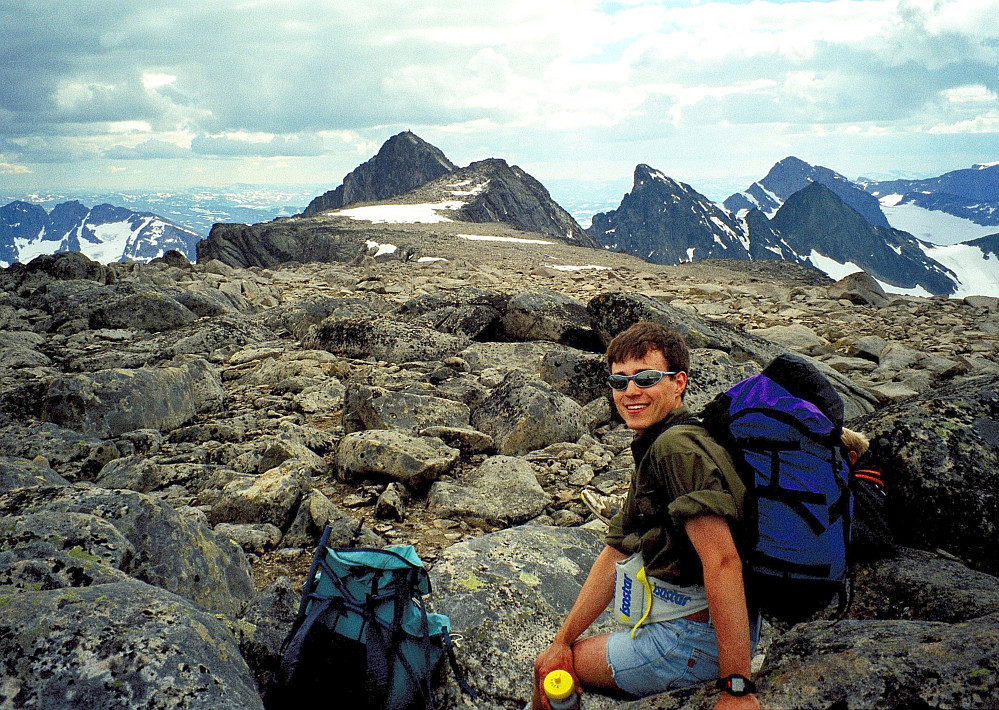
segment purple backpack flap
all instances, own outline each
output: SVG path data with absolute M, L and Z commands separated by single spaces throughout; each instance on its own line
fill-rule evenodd
M 840 444 L 843 403 L 824 377 L 807 361 L 785 354 L 761 373 L 742 381 L 712 401 L 701 414 L 705 426 L 730 453 L 747 488 L 742 543 L 747 590 L 751 603 L 769 616 L 791 622 L 800 621 L 827 607 L 838 593 L 844 605 L 848 568 L 852 501 L 849 486 L 849 465 L 843 456 Z M 803 398 L 802 393 L 820 401 L 821 406 Z

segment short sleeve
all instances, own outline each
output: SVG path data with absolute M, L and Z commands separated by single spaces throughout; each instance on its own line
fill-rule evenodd
M 739 504 L 744 494 L 744 489 L 727 452 L 714 441 L 682 431 L 678 427 L 656 442 L 656 473 L 670 494 L 671 501 L 668 507 L 668 513 L 678 529 L 683 529 L 685 522 L 691 518 L 704 514 L 717 515 L 733 520 L 740 520 L 742 512 Z M 738 495 L 734 495 L 733 487 L 739 488 Z

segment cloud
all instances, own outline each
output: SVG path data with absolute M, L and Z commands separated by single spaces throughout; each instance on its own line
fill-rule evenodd
M 104 158 L 115 160 L 175 159 L 188 158 L 192 156 L 192 151 L 172 143 L 155 139 L 151 139 L 134 146 L 116 145 L 104 152 Z
M 0 146 L 15 141 L 14 163 L 30 166 L 47 161 L 174 159 L 179 171 L 183 158 L 313 158 L 320 155 L 340 176 L 371 155 L 389 135 L 409 127 L 425 137 L 452 138 L 456 151 L 472 159 L 493 155 L 547 163 L 599 154 L 614 171 L 626 157 L 652 163 L 680 139 L 685 150 L 721 157 L 773 150 L 774 143 L 860 131 L 864 135 L 921 135 L 988 126 L 999 88 L 999 0 L 617 0 L 495 0 L 491 3 L 368 1 L 260 0 L 211 4 L 192 0 L 162 0 L 154 4 L 108 0 L 68 3 L 40 0 L 0 6 Z M 774 137 L 746 146 L 743 132 Z
M 6 162 L 0 162 L 0 174 L 10 175 L 29 174 L 32 172 L 27 166 Z
M 223 157 L 266 157 L 289 156 L 315 156 L 323 154 L 323 139 L 317 135 L 273 136 L 269 139 L 243 134 L 215 136 L 200 135 L 194 138 L 191 145 L 191 151 L 199 155 Z

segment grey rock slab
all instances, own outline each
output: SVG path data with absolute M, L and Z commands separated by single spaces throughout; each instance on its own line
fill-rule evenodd
M 900 544 L 921 549 L 943 549 L 957 556 L 974 569 L 995 575 L 999 573 L 999 535 L 995 523 L 999 518 L 999 376 L 989 375 L 941 386 L 850 423 L 852 428 L 865 432 L 871 438 L 871 462 L 883 471 L 886 483 L 888 520 Z
M 832 351 L 830 342 L 806 326 L 799 324 L 790 325 L 778 325 L 751 331 L 752 334 L 772 341 L 790 350 L 806 355 L 816 355 Z
M 283 529 L 288 525 L 304 492 L 308 487 L 305 467 L 295 459 L 288 459 L 278 466 L 258 475 L 243 476 L 229 483 L 223 488 L 219 499 L 212 508 L 209 516 L 212 523 L 267 523 Z
M 460 451 L 448 446 L 439 439 L 431 437 L 419 437 L 389 430 L 371 430 L 351 433 L 340 439 L 335 458 L 337 469 L 349 478 L 386 478 L 408 484 L 419 485 L 435 480 L 440 475 L 453 469 L 458 462 Z
M 434 595 L 434 610 L 449 615 L 454 632 L 462 635 L 459 659 L 472 685 L 480 695 L 478 702 L 456 697 L 456 707 L 490 710 L 520 710 L 530 698 L 534 659 L 549 643 L 574 602 L 592 564 L 602 547 L 601 536 L 586 529 L 525 525 L 481 536 L 452 546 L 441 553 L 430 572 Z
M 522 292 L 511 298 L 502 318 L 502 326 L 506 335 L 513 340 L 533 341 L 540 340 L 555 342 L 579 349 L 601 349 L 601 343 L 589 325 L 589 317 L 584 304 L 566 295 L 552 291 Z
M 414 361 L 440 361 L 458 353 L 470 343 L 466 337 L 439 333 L 431 329 L 406 323 L 400 323 L 381 316 L 374 318 L 328 318 L 310 331 L 303 341 L 303 347 L 322 349 L 345 357 L 382 360 L 398 363 Z
M 42 485 L 69 486 L 69 482 L 64 478 L 46 465 L 15 457 L 1 456 L 0 461 L 0 493 L 24 487 Z
M 493 525 L 516 524 L 533 518 L 541 514 L 551 499 L 538 482 L 530 464 L 522 459 L 508 456 L 495 456 L 487 459 L 478 467 L 455 482 L 438 481 L 431 487 L 428 499 L 429 509 L 437 516 L 452 519 L 463 519 L 471 523 Z
M 501 367 L 508 371 L 516 369 L 532 377 L 539 377 L 542 360 L 551 354 L 565 351 L 565 346 L 553 343 L 528 342 L 516 343 L 488 342 L 478 342 L 470 345 L 457 355 L 466 362 L 473 372 L 480 372 L 489 368 Z
M 50 487 L 36 486 L 0 494 L 0 516 L 48 513 L 68 515 L 79 514 L 95 516 L 112 525 L 134 549 L 123 570 L 132 576 L 190 599 L 201 608 L 233 616 L 252 594 L 253 587 L 247 562 L 241 550 L 227 539 L 220 538 L 199 519 L 184 516 L 165 503 L 131 491 L 114 491 L 90 487 Z M 82 550 L 87 554 L 103 557 L 97 546 Z
M 87 374 L 64 375 L 55 379 L 48 388 L 43 402 L 43 418 L 70 429 L 99 436 L 114 436 L 136 429 L 149 428 L 167 431 L 183 425 L 199 413 L 213 411 L 221 406 L 225 395 L 218 372 L 206 361 L 198 359 L 178 366 L 171 367 L 105 370 Z
M 847 613 L 850 618 L 865 619 L 894 619 L 936 621 L 956 623 L 999 612 L 999 577 L 972 570 L 959 562 L 932 552 L 903 548 L 898 556 L 858 565 L 855 574 L 855 591 Z
M 889 305 L 889 300 L 884 290 L 876 280 L 865 272 L 860 271 L 846 276 L 827 288 L 827 295 L 833 299 L 844 299 L 858 305 L 869 305 L 879 307 Z
M 494 439 L 499 453 L 507 455 L 520 455 L 556 442 L 573 441 L 588 433 L 582 421 L 582 409 L 580 405 L 568 397 L 557 392 L 544 382 L 526 379 L 514 372 L 480 405 L 472 413 L 472 423 L 475 428 L 489 435 Z
M 251 552 L 259 554 L 276 548 L 281 541 L 282 535 L 280 528 L 268 523 L 246 523 L 242 524 L 220 523 L 213 527 L 213 531 L 220 536 L 229 539 L 240 546 L 246 552 Z
M 358 389 L 356 401 L 357 414 L 365 429 L 395 429 L 413 433 L 425 428 L 435 426 L 454 428 L 469 428 L 470 411 L 468 405 L 445 398 L 401 392 L 394 392 L 380 388 L 362 386 Z
M 999 678 L 994 661 L 999 655 L 999 615 L 994 614 L 959 624 L 912 621 L 860 621 L 846 620 L 800 624 L 772 644 L 758 680 L 760 703 L 767 708 L 876 708 L 927 707 L 980 708 L 993 706 L 999 694 Z
M 601 396 L 608 397 L 609 390 L 606 381 L 608 367 L 604 356 L 573 349 L 545 353 L 540 364 L 540 377 L 557 391 L 570 397 L 583 406 Z
M 3 595 L 4 612 L 0 617 L 0 685 L 9 707 L 36 707 L 54 710 L 89 708 L 119 708 L 182 707 L 194 710 L 251 710 L 264 708 L 253 679 L 231 632 L 222 621 L 174 594 L 134 579 L 82 588 L 21 592 Z
M 706 348 L 723 350 L 739 361 L 753 359 L 760 365 L 764 365 L 782 352 L 783 348 L 769 341 L 745 332 L 722 321 L 704 318 L 644 295 L 619 293 L 605 293 L 591 299 L 587 305 L 593 327 L 605 345 L 615 336 L 640 320 L 649 320 L 663 325 L 680 333 L 686 340 L 690 348 Z
M 190 310 L 176 300 L 164 294 L 153 291 L 143 291 L 106 305 L 97 309 L 90 314 L 89 324 L 91 329 L 104 328 L 122 328 L 158 332 L 173 329 L 194 322 L 198 317 Z

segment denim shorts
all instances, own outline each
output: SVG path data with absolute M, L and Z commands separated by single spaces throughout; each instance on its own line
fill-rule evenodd
M 717 641 L 713 624 L 683 619 L 653 623 L 641 626 L 632 639 L 630 629 L 613 633 L 608 637 L 606 654 L 615 682 L 621 689 L 635 696 L 647 696 L 689 686 L 715 681 L 719 676 Z M 751 646 L 755 649 L 759 635 L 759 617 L 751 618 Z

